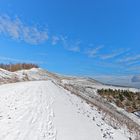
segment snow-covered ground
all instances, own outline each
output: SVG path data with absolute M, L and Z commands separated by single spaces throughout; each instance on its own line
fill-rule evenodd
M 0 68 L 0 84 L 11 83 L 19 82 L 24 81 L 30 81 L 43 80 L 47 80 L 52 78 L 48 76 L 49 72 L 47 72 L 47 71 L 40 68 L 34 68 L 27 70 L 22 70 L 14 72 L 11 72 Z
M 2 85 L 0 87 L 0 140 L 105 140 L 103 139 L 110 140 L 128 140 L 129 135 L 126 133 L 124 134 L 124 129 L 115 129 L 104 122 L 102 118 L 102 113 L 94 107 L 92 107 L 83 100 L 75 95 L 64 89 L 51 81 L 46 81 L 24 82 Z

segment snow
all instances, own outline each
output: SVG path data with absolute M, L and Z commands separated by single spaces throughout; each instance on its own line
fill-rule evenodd
M 140 111 L 134 112 L 134 114 L 139 117 L 137 118 L 140 118 Z
M 22 70 L 14 72 L 12 72 L 2 69 L 0 69 L 0 84 L 7 83 L 11 83 L 25 81 L 30 81 L 43 80 L 50 79 L 49 75 L 48 77 L 48 72 L 40 68 L 33 68 L 29 70 Z
M 117 139 L 124 140 L 128 140 L 128 136 L 126 133 L 125 135 L 121 128 L 117 130 L 105 123 L 102 118 L 102 113 L 94 107 L 92 107 L 83 100 L 75 95 L 71 94 L 69 91 L 65 90 L 61 87 L 49 80 L 45 81 L 24 82 L 2 85 L 0 87 L 0 140 L 94 140 L 92 139 L 101 140 L 119 140 Z
M 65 76 L 51 73 L 47 71 L 40 68 L 33 68 L 29 70 L 22 70 L 14 72 L 10 72 L 2 69 L 0 69 L 0 84 L 9 83 L 19 82 L 26 81 L 37 81 L 46 80 L 50 80 L 64 87 L 66 86 L 64 85 L 70 85 L 75 86 L 79 93 L 80 90 L 80 95 L 84 98 L 92 99 L 93 97 L 96 101 L 96 98 L 100 97 L 97 92 L 97 89 L 103 89 L 101 88 L 108 89 L 118 89 L 129 90 L 135 92 L 140 92 L 140 90 L 139 89 L 124 87 L 118 87 L 109 85 L 105 85 L 93 79 L 89 78 L 79 77 Z M 115 111 L 120 113 L 134 121 L 135 123 L 140 124 L 140 120 L 137 114 L 131 113 L 126 112 L 125 110 L 118 107 L 114 104 L 109 104 L 117 110 Z M 103 106 L 105 105 L 103 102 Z
M 123 87 L 119 86 L 121 87 L 117 86 L 105 85 L 97 82 L 95 81 L 91 82 L 86 79 L 80 80 L 75 79 L 77 80 L 73 79 L 75 80 L 69 80 L 65 79 L 60 81 L 63 83 L 61 84 L 69 84 L 81 86 L 89 86 L 93 88 L 94 89 L 111 89 L 116 90 L 114 89 L 119 90 L 119 89 L 122 90 L 128 90 L 134 92 L 140 92 L 140 90 L 135 88 Z
M 29 70 L 23 70 L 17 71 L 14 73 L 18 75 L 19 78 L 20 76 L 20 79 L 25 79 L 23 78 L 28 77 L 28 81 L 29 79 L 30 81 L 33 80 L 44 80 L 49 78 L 47 72 L 44 70 L 40 68 L 33 68 Z

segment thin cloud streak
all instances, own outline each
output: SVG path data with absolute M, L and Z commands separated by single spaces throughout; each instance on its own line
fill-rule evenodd
M 68 37 L 65 37 L 61 36 L 61 42 L 64 48 L 69 51 L 76 52 L 80 52 L 80 46 L 81 42 L 79 41 L 70 41 L 66 38 Z
M 89 57 L 97 57 L 99 53 L 99 52 L 104 46 L 105 45 L 100 45 L 100 46 L 93 48 L 89 49 L 86 53 Z
M 118 56 L 124 53 L 124 51 L 119 51 L 121 52 L 112 52 L 114 53 L 100 55 L 100 58 L 104 60 L 113 58 Z
M 136 56 L 130 55 L 132 56 L 129 56 L 125 58 L 119 60 L 119 62 L 130 62 L 140 60 L 140 55 L 134 55 Z
M 53 36 L 52 39 L 52 45 L 56 45 L 60 40 L 61 39 L 57 36 Z

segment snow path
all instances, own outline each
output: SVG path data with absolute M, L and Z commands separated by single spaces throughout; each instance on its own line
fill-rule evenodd
M 90 108 L 86 103 L 76 96 L 71 94 L 67 91 L 61 88 L 54 84 L 50 81 L 38 81 L 36 82 L 27 82 L 11 84 L 4 85 L 0 86 L 0 140 L 102 140 L 104 139 L 108 140 L 112 139 L 117 140 L 119 139 L 124 140 L 129 140 L 124 135 L 108 126 L 101 121 L 101 116 L 96 109 Z M 93 121 L 93 117 L 95 117 L 96 121 Z
M 56 131 L 53 125 L 53 111 L 51 107 L 53 102 L 53 100 L 52 96 L 49 96 L 50 92 L 49 93 L 49 88 L 46 83 L 45 85 L 41 82 L 29 82 L 25 83 L 22 83 L 5 85 L 0 87 L 0 140 L 55 140 L 56 138 Z

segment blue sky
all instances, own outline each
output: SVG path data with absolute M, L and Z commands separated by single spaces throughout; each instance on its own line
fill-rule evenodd
M 134 75 L 139 76 L 140 74 L 140 17 L 139 19 L 140 11 L 139 7 L 140 5 L 140 1 L 138 0 L 133 1 L 129 0 L 118 0 L 114 1 L 110 0 L 35 0 L 26 0 L 22 1 L 16 0 L 1 0 L 0 3 L 0 62 L 8 63 L 10 62 L 14 63 L 19 62 L 31 62 L 39 64 L 41 67 L 57 73 L 73 75 L 88 76 L 95 77 L 105 82 L 107 75 L 110 82 L 113 78 L 115 82 L 117 76 L 123 78 L 123 84 Z M 139 87 L 140 83 L 139 77 L 136 83 Z

